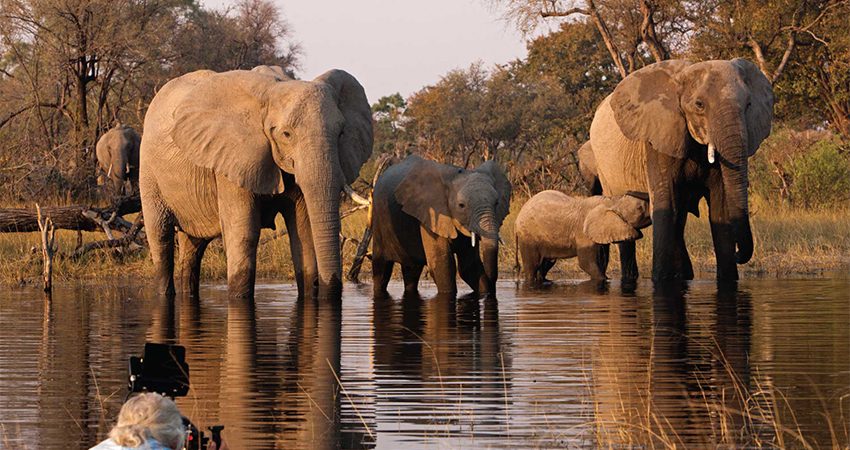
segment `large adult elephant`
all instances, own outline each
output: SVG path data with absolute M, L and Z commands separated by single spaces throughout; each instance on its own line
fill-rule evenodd
M 338 292 L 341 286 L 340 223 L 339 211 L 340 193 L 344 184 L 354 181 L 372 149 L 373 136 L 371 111 L 363 88 L 353 76 L 341 70 L 331 70 L 311 81 L 290 80 L 279 67 L 260 66 L 251 71 L 239 70 L 220 73 L 204 70 L 186 74 L 167 83 L 154 98 L 145 117 L 145 133 L 142 141 L 140 185 L 147 235 L 161 291 L 174 292 L 173 262 L 175 226 L 178 233 L 181 273 L 184 289 L 196 291 L 201 258 L 208 242 L 219 235 L 223 238 L 227 259 L 228 289 L 232 296 L 251 297 L 254 288 L 257 244 L 261 227 L 274 227 L 274 217 L 282 212 L 288 231 L 299 294 L 317 283 L 320 295 Z
M 687 211 L 693 211 L 700 197 L 707 198 L 718 279 L 738 279 L 737 265 L 748 262 L 754 250 L 748 210 L 748 159 L 770 133 L 774 99 L 770 83 L 754 64 L 744 59 L 697 62 L 673 60 L 653 64 L 637 71 L 625 78 L 598 108 L 591 126 L 590 139 L 604 195 L 624 195 L 628 190 L 649 192 L 651 202 L 653 231 L 653 280 L 693 279 L 693 271 L 684 240 L 684 233 Z M 633 243 L 624 253 L 621 245 L 621 258 L 635 260 Z M 629 269 L 631 278 L 637 275 L 636 265 Z
M 105 184 L 115 193 L 129 194 L 137 188 L 139 176 L 139 160 L 140 136 L 132 127 L 119 123 L 101 136 L 96 145 L 96 155 L 98 162 L 98 170 Z

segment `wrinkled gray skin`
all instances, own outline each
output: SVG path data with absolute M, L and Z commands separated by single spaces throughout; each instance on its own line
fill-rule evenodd
M 743 59 L 696 62 L 672 60 L 650 65 L 627 76 L 598 108 L 591 126 L 590 138 L 600 180 L 605 196 L 623 195 L 628 191 L 649 192 L 653 227 L 653 281 L 693 279 L 693 270 L 684 240 L 687 213 L 694 210 L 703 195 L 708 201 L 718 280 L 734 280 L 738 278 L 737 265 L 748 262 L 752 255 L 753 245 L 748 208 L 748 159 L 770 133 L 774 99 L 770 83 L 754 64 Z M 624 268 L 634 260 L 634 245 L 625 244 L 620 247 Z M 637 277 L 637 265 L 631 274 L 624 272 L 624 278 Z
M 101 136 L 96 145 L 96 155 L 98 162 L 98 179 L 108 186 L 112 192 L 127 195 L 133 194 L 138 186 L 139 174 L 139 156 L 140 138 L 137 132 L 131 127 L 122 124 L 118 124 Z
M 175 226 L 179 243 L 180 276 L 184 290 L 197 291 L 201 258 L 209 240 L 222 235 L 227 257 L 228 288 L 231 296 L 252 297 L 256 267 L 256 251 L 261 227 L 273 228 L 276 213 L 284 215 L 300 296 L 318 284 L 320 296 L 337 295 L 341 287 L 341 274 L 339 201 L 342 186 L 353 181 L 372 150 L 372 130 L 371 111 L 362 86 L 348 73 L 334 69 L 311 81 L 290 80 L 279 67 L 262 66 L 250 71 L 239 70 L 227 72 L 197 71 L 172 80 L 158 92 L 147 111 L 141 150 L 140 188 L 147 235 L 158 277 L 159 288 L 166 293 L 174 292 L 173 262 Z
M 536 285 L 548 281 L 545 277 L 557 259 L 578 257 L 579 266 L 595 280 L 606 279 L 607 258 L 600 258 L 600 247 L 612 243 L 637 240 L 642 237 L 640 229 L 650 225 L 647 201 L 626 195 L 611 198 L 602 196 L 582 197 L 573 197 L 557 191 L 549 190 L 534 195 L 521 209 L 515 223 L 518 252 L 522 260 L 522 271 L 525 282 Z
M 410 156 L 386 170 L 378 180 L 373 193 L 372 227 L 373 231 L 373 288 L 376 296 L 385 295 L 387 285 L 391 277 L 394 263 L 401 263 L 406 293 L 416 292 L 422 270 L 427 264 L 440 293 L 452 294 L 457 292 L 456 273 L 477 293 L 487 293 L 494 296 L 498 274 L 499 229 L 510 208 L 511 184 L 495 161 L 487 161 L 472 171 L 423 159 L 417 156 Z M 472 245 L 472 234 L 476 235 L 476 246 Z

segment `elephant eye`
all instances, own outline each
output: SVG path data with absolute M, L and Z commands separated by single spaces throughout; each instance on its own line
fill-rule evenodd
M 465 206 L 465 203 L 462 203 L 462 202 L 457 205 L 461 208 L 465 208 L 466 204 Z
M 699 100 L 696 100 L 694 104 L 697 110 L 704 110 L 705 105 L 704 104 L 702 100 L 698 99 Z
M 291 133 L 288 131 L 283 131 L 283 133 L 284 137 L 288 138 L 291 137 Z

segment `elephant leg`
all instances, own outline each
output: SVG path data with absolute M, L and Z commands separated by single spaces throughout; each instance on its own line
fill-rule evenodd
M 175 293 L 173 274 L 174 270 L 174 250 L 175 226 L 173 216 L 159 197 L 159 191 L 154 181 L 148 180 L 141 199 L 143 212 L 145 219 L 145 231 L 149 245 L 151 256 L 153 261 L 158 292 L 172 297 Z
M 459 243 L 452 247 L 457 257 L 457 268 L 461 278 L 476 294 L 482 289 L 486 291 L 486 283 L 481 283 L 481 279 L 484 272 L 484 268 L 480 258 L 478 249 L 465 243 Z
M 402 272 L 405 288 L 405 293 L 410 294 L 418 293 L 418 283 L 424 267 L 423 265 L 402 265 Z
M 291 253 L 299 296 L 303 297 L 309 288 L 311 293 L 318 281 L 318 273 L 317 262 L 313 240 L 312 229 L 303 194 L 297 190 L 284 205 L 282 212 L 289 236 Z M 299 189 L 293 185 L 292 189 Z
M 681 214 L 686 214 L 686 208 L 678 208 L 677 197 L 678 193 L 675 181 L 675 175 L 684 162 L 649 149 L 647 153 L 647 174 L 649 181 L 651 202 L 653 206 L 652 215 L 653 242 L 652 279 L 657 282 L 663 281 L 688 279 L 688 271 L 684 264 L 683 256 L 684 242 L 682 231 Z M 683 213 L 677 209 L 685 209 Z
M 549 258 L 543 258 L 540 263 L 539 274 L 541 282 L 545 282 L 549 281 L 546 277 L 549 271 L 555 266 L 556 260 Z
M 529 246 L 521 246 L 519 251 L 521 260 L 523 277 L 525 282 L 530 284 L 534 284 L 540 281 L 537 277 L 541 267 L 542 259 L 540 254 L 536 249 Z
M 254 195 L 248 191 L 237 186 L 222 176 L 217 176 L 216 180 L 218 189 L 218 205 L 227 264 L 228 291 L 231 297 L 242 298 L 253 298 L 256 271 L 256 256 L 261 224 L 259 209 L 256 205 Z
M 373 255 L 372 262 L 373 288 L 373 296 L 378 297 L 388 294 L 387 287 L 392 277 L 392 273 L 394 268 L 394 262 L 386 259 L 380 255 Z
M 678 250 L 676 257 L 677 264 L 680 268 L 682 275 L 682 279 L 687 280 L 692 280 L 694 277 L 693 267 L 687 248 L 685 240 L 685 233 L 688 211 L 684 205 L 682 205 L 677 209 L 676 234 L 676 239 L 677 245 L 674 247 Z
M 202 257 L 210 241 L 209 239 L 197 238 L 190 236 L 184 232 L 178 232 L 177 236 L 179 256 L 179 269 L 182 291 L 190 293 L 192 296 L 197 297 L 199 292 L 200 274 Z
M 598 245 L 590 245 L 588 246 L 579 246 L 577 249 L 577 255 L 580 268 L 591 276 L 591 279 L 596 280 L 602 280 L 607 279 L 605 268 L 601 266 L 600 262 L 597 258 L 598 254 Z
M 636 259 L 636 245 L 635 241 L 626 241 L 618 244 L 619 254 L 621 266 L 621 279 L 624 281 L 633 281 L 639 279 L 639 271 Z M 599 245 L 600 253 L 604 252 L 606 255 L 599 255 L 600 259 L 604 258 L 604 266 L 606 269 L 609 258 L 609 245 Z
M 716 261 L 717 275 L 717 280 L 738 280 L 736 253 L 736 239 L 733 227 L 726 213 L 724 206 L 726 203 L 720 171 L 712 171 L 709 177 L 709 190 L 707 198 L 709 209 L 709 219 Z
M 455 257 L 451 249 L 450 241 L 435 234 L 423 227 L 420 227 L 423 244 L 427 263 L 439 293 L 454 294 L 457 292 L 456 281 L 456 268 Z

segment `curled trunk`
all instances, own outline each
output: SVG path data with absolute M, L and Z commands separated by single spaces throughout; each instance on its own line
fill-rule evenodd
M 486 209 L 476 215 L 471 230 L 480 234 L 482 238 L 480 242 L 480 256 L 482 260 L 484 272 L 479 283 L 479 292 L 495 294 L 495 285 L 498 278 L 499 234 L 499 230 L 493 209 Z

